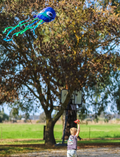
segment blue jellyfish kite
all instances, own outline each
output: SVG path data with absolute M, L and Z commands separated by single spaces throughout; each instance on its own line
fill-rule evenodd
M 33 16 L 34 19 L 30 21 L 27 20 L 29 19 L 21 21 L 20 20 L 19 24 L 13 27 L 9 27 L 5 28 L 6 29 L 2 32 L 4 33 L 9 29 L 10 29 L 7 34 L 6 37 L 6 38 L 2 39 L 6 41 L 11 41 L 14 35 L 19 36 L 17 35 L 22 34 L 26 31 L 30 29 L 33 29 L 34 36 L 35 34 L 35 30 L 37 27 L 45 22 L 50 22 L 54 20 L 56 16 L 56 13 L 54 9 L 50 7 L 46 7 L 48 8 L 45 8 L 36 15 Z M 24 25 L 27 24 L 27 26 L 22 30 L 18 32 L 14 33 L 10 39 L 7 38 L 9 38 L 9 34 L 17 28 L 22 26 Z

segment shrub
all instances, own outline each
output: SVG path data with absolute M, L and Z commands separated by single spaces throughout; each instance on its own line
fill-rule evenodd
M 96 123 L 98 123 L 99 119 L 100 118 L 95 118 L 94 121 Z
M 120 121 L 120 119 L 116 118 L 116 121 Z
M 36 123 L 40 123 L 40 120 L 37 120 Z
M 106 118 L 105 120 L 104 118 L 104 122 L 107 123 L 110 121 Z
M 39 119 L 40 117 L 39 121 L 42 123 L 44 123 L 46 120 L 46 116 L 44 112 L 41 113 Z

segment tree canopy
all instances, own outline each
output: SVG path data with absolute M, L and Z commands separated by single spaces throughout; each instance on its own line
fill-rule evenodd
M 0 24 L 1 22 L 0 35 L 1 50 L 0 53 L 1 85 L 0 102 L 11 102 L 15 108 L 20 108 L 27 111 L 32 110 L 34 106 L 38 107 L 42 106 L 46 115 L 46 137 L 45 139 L 46 143 L 55 143 L 53 132 L 54 123 L 59 119 L 67 105 L 74 90 L 82 90 L 97 85 L 104 84 L 108 77 L 111 71 L 116 71 L 120 63 L 120 56 L 117 50 L 113 49 L 119 45 L 120 25 L 120 17 L 114 11 L 114 7 L 110 6 L 106 6 L 104 9 L 98 6 L 95 9 L 92 5 L 88 7 L 85 1 L 76 0 L 60 1 L 38 1 L 34 2 L 31 0 L 18 1 L 10 0 L 12 1 L 5 0 L 1 5 Z M 7 42 L 3 41 L 4 36 L 2 32 L 6 26 L 15 26 L 20 20 L 25 20 L 29 15 L 32 20 L 32 12 L 38 12 L 46 6 L 46 2 L 48 4 L 56 10 L 57 14 L 55 21 L 41 25 L 36 31 L 36 35 L 35 37 L 30 29 L 23 34 L 13 38 L 14 42 Z M 68 86 L 68 94 L 64 103 L 60 104 L 59 100 L 60 88 L 66 85 Z M 52 117 L 55 103 L 61 105 L 61 109 L 57 112 L 56 116 Z M 25 27 L 22 25 L 21 29 Z

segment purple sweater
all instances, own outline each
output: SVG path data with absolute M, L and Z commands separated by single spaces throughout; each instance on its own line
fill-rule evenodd
M 70 135 L 67 143 L 67 150 L 77 150 L 77 136 L 75 135 L 76 136 Z

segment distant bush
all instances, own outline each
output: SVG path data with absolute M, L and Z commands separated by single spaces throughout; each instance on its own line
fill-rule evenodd
M 120 121 L 120 119 L 116 118 L 116 121 Z
M 31 123 L 31 120 L 26 120 L 27 123 Z
M 88 118 L 86 120 L 87 122 L 91 121 L 92 123 L 92 119 Z
M 0 122 L 1 124 L 4 120 L 8 120 L 9 118 L 9 116 L 2 111 L 0 111 Z
M 88 125 L 88 121 L 87 120 L 85 121 L 81 121 L 80 124 L 84 124 Z
M 39 119 L 40 123 L 44 123 L 46 120 L 46 116 L 44 112 L 43 111 L 40 115 Z
M 41 123 L 40 120 L 37 120 L 36 123 Z
M 99 119 L 100 118 L 95 118 L 94 121 L 96 123 L 98 123 Z
M 107 123 L 110 121 L 106 118 L 105 120 L 104 118 L 104 122 Z

